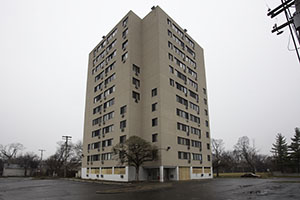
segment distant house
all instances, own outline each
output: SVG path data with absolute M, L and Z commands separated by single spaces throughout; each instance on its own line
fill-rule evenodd
M 25 176 L 25 169 L 19 165 L 17 164 L 11 164 L 5 163 L 3 168 L 3 172 L 2 176 L 6 177 L 11 176 Z M 26 176 L 30 176 L 31 172 L 31 170 L 27 170 L 26 175 Z

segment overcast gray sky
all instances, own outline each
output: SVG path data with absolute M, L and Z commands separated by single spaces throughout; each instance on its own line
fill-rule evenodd
M 55 153 L 56 142 L 61 140 L 61 135 L 72 135 L 74 143 L 83 137 L 84 110 L 88 57 L 90 51 L 119 21 L 130 9 L 142 18 L 150 11 L 153 5 L 158 5 L 167 13 L 204 48 L 209 98 L 209 105 L 212 137 L 224 140 L 227 149 L 231 149 L 240 137 L 246 135 L 253 141 L 261 153 L 268 154 L 277 133 L 281 133 L 289 139 L 293 136 L 295 127 L 300 127 L 300 67 L 295 52 L 288 50 L 289 40 L 288 28 L 280 37 L 270 32 L 275 22 L 282 23 L 284 18 L 272 19 L 266 16 L 267 10 L 266 2 L 272 9 L 279 4 L 280 0 L 254 0 L 248 1 L 232 0 L 228 1 L 186 0 L 127 0 L 104 1 L 96 0 L 0 0 L 0 144 L 19 142 L 26 147 L 25 151 L 32 151 L 37 153 L 40 148 L 46 149 L 45 156 Z

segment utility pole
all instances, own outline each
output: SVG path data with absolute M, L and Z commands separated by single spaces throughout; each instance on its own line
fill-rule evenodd
M 43 152 L 47 150 L 41 149 L 37 150 L 41 152 L 41 162 L 43 158 Z
M 65 154 L 64 158 L 65 156 L 64 161 L 64 177 L 66 177 L 67 173 L 67 163 L 68 149 L 68 141 L 71 140 L 72 136 L 62 136 L 63 140 L 65 140 Z
M 277 33 L 277 35 L 279 35 L 283 33 L 282 29 L 288 26 L 290 33 L 294 46 L 299 62 L 300 62 L 300 55 L 299 51 L 300 41 L 300 33 L 299 35 L 300 29 L 300 0 L 281 0 L 281 4 L 272 10 L 270 8 L 267 15 L 273 18 L 277 16 L 282 13 L 284 13 L 286 21 L 286 22 L 280 25 L 275 24 L 273 27 L 272 33 Z M 295 9 L 295 11 L 292 16 L 291 12 L 291 8 Z
M 40 166 L 40 176 L 42 173 L 42 164 L 43 156 L 43 152 L 47 150 L 41 149 L 37 150 L 41 152 Z

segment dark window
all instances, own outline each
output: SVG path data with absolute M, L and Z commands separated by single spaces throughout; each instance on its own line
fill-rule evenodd
M 210 155 L 207 155 L 207 160 L 210 161 L 211 160 Z
M 207 120 L 205 121 L 206 127 L 209 127 L 209 122 Z
M 209 132 L 206 132 L 206 137 L 209 138 Z
M 152 89 L 151 93 L 152 95 L 152 97 L 157 96 L 157 88 L 153 88 L 155 89 Z
M 120 136 L 120 142 L 121 144 L 125 142 L 126 140 L 126 135 L 122 135 L 124 136 Z
M 157 110 L 157 103 L 153 103 L 152 106 L 152 112 Z
M 154 134 L 152 134 L 152 142 L 157 142 L 157 140 L 158 134 L 156 133 Z
M 134 64 L 133 65 L 133 70 L 136 74 L 137 76 L 140 72 L 140 68 Z
M 120 122 L 120 129 L 122 129 L 126 128 L 126 120 L 124 120 Z
M 140 100 L 140 94 L 134 91 L 132 93 L 132 97 L 136 100 Z
M 208 116 L 208 110 L 205 109 L 204 112 L 205 110 L 205 115 Z
M 125 105 L 126 106 L 122 106 L 120 109 L 120 114 L 122 115 L 126 113 L 126 110 L 127 106 Z
M 154 118 L 153 120 L 152 118 L 152 127 L 159 125 L 158 124 L 158 118 Z
M 137 79 L 133 77 L 132 80 L 133 86 L 134 84 L 136 88 L 140 87 L 140 80 Z
M 209 151 L 210 147 L 210 144 L 208 142 L 207 144 L 207 148 Z
M 175 84 L 173 79 L 170 79 L 170 85 L 174 87 Z

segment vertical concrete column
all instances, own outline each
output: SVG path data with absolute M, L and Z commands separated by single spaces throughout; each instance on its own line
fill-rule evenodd
M 192 174 L 193 170 L 192 172 L 192 166 L 190 166 L 190 179 L 193 179 L 193 172 Z
M 162 166 L 160 166 L 160 182 L 164 182 L 164 167 Z
M 176 166 L 176 180 L 179 181 L 179 168 L 180 167 Z

